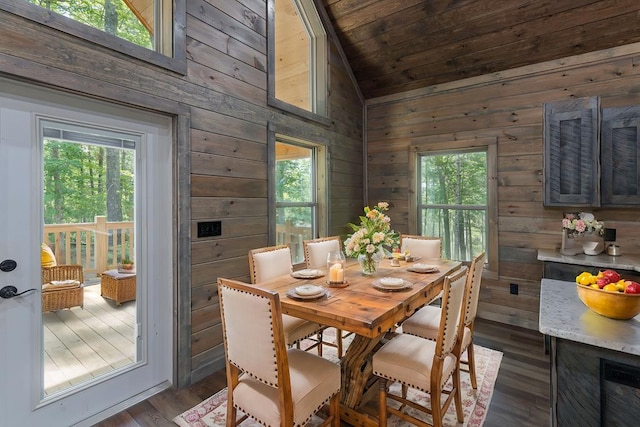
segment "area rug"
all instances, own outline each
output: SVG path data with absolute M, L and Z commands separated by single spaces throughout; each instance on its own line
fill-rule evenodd
M 492 397 L 495 383 L 503 354 L 498 351 L 475 345 L 476 370 L 478 389 L 473 391 L 468 373 L 462 372 L 461 379 L 462 402 L 464 418 L 463 426 L 476 427 L 483 425 Z M 173 419 L 176 424 L 182 427 L 210 427 L 225 426 L 227 395 L 226 388 Z M 423 405 L 428 405 L 430 399 L 429 395 L 414 389 L 409 389 L 409 396 Z M 445 415 L 444 426 L 460 426 L 456 419 L 453 401 Z M 393 415 L 388 421 L 388 427 L 403 427 L 411 425 Z M 408 412 L 417 417 L 431 423 L 431 416 L 409 409 Z M 337 361 L 334 348 L 325 347 L 325 357 Z M 248 418 L 240 426 L 257 427 L 261 425 Z M 319 417 L 314 417 L 308 426 L 320 425 L 322 421 Z M 391 392 L 399 394 L 400 387 L 398 383 L 391 386 Z M 238 417 L 242 416 L 242 412 L 238 411 Z M 466 360 L 465 354 L 462 360 Z

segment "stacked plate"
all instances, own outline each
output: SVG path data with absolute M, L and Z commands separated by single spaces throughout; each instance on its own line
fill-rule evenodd
M 373 286 L 378 289 L 392 291 L 405 289 L 411 287 L 412 285 L 411 283 L 400 278 L 388 277 L 377 279 L 377 280 L 373 281 Z
M 292 277 L 296 278 L 305 279 L 311 279 L 320 277 L 324 276 L 324 274 L 322 270 L 314 269 L 304 269 L 291 273 Z
M 438 267 L 433 265 L 431 265 L 425 264 L 417 263 L 407 267 L 407 271 L 410 271 L 420 273 L 431 273 L 438 272 Z
M 319 298 L 323 296 L 327 293 L 326 289 L 320 286 L 312 285 L 309 284 L 305 285 L 301 285 L 289 290 L 286 295 L 295 299 L 302 299 L 302 300 Z

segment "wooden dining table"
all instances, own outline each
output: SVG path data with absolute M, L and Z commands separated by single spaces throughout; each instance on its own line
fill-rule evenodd
M 373 275 L 364 275 L 356 261 L 347 263 L 343 287 L 328 285 L 326 276 L 300 279 L 289 275 L 280 276 L 271 280 L 257 283 L 256 286 L 279 292 L 282 310 L 286 314 L 354 333 L 354 337 L 341 361 L 342 380 L 341 387 L 341 417 L 343 421 L 356 426 L 378 426 L 377 418 L 364 405 L 376 392 L 372 375 L 372 357 L 387 332 L 394 330 L 396 326 L 422 306 L 434 300 L 441 291 L 445 276 L 460 268 L 461 262 L 442 259 L 417 260 L 413 263 L 402 261 L 398 267 L 392 266 L 389 259 L 381 260 L 379 270 Z M 322 286 L 328 290 L 321 298 L 303 300 L 286 295 L 297 287 L 306 284 Z M 376 287 L 381 279 L 388 277 L 403 279 L 411 286 L 400 290 L 383 290 Z M 416 263 L 437 267 L 437 271 L 426 273 L 407 271 L 408 267 Z

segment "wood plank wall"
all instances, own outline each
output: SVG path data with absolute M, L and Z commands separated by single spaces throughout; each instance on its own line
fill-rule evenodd
M 480 317 L 533 329 L 538 329 L 539 288 L 543 268 L 537 258 L 537 248 L 559 248 L 561 237 L 561 221 L 563 210 L 592 212 L 609 227 L 617 229 L 618 242 L 625 253 L 640 253 L 640 209 L 544 208 L 543 201 L 542 173 L 543 167 L 543 104 L 573 97 L 601 96 L 602 108 L 640 104 L 640 43 L 617 48 L 431 87 L 398 95 L 366 100 L 367 183 L 369 200 L 388 200 L 394 204 L 390 213 L 394 229 L 408 233 L 409 164 L 409 145 L 421 145 L 486 138 L 498 138 L 498 219 L 499 271 L 496 277 L 483 279 L 479 312 Z M 509 295 L 509 283 L 519 284 L 519 295 Z
M 180 206 L 181 213 L 190 213 L 192 227 L 190 253 L 178 255 L 186 258 L 191 270 L 189 283 L 174 284 L 178 289 L 191 288 L 191 342 L 190 360 L 178 362 L 189 370 L 188 381 L 194 381 L 223 366 L 224 359 L 216 285 L 218 276 L 249 280 L 248 249 L 268 245 L 267 178 L 267 126 L 270 121 L 280 129 L 294 129 L 297 136 L 328 141 L 330 158 L 329 166 L 331 193 L 329 228 L 330 234 L 345 234 L 347 223 L 356 220 L 362 209 L 363 191 L 363 161 L 362 140 L 363 104 L 336 45 L 330 44 L 330 124 L 327 128 L 267 106 L 267 79 L 266 0 L 239 1 L 189 0 L 187 4 L 187 74 L 182 76 L 91 44 L 0 10 L 0 73 L 120 103 L 125 102 L 163 111 L 162 100 L 185 106 L 190 110 L 191 170 L 187 177 L 191 182 L 191 200 L 189 209 Z M 196 222 L 205 220 L 221 220 L 222 237 L 197 239 Z

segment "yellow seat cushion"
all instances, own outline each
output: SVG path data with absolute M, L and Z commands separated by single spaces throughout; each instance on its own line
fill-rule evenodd
M 50 247 L 46 244 L 42 242 L 41 249 L 41 263 L 42 267 L 52 267 L 57 265 L 56 259 L 54 254 Z

